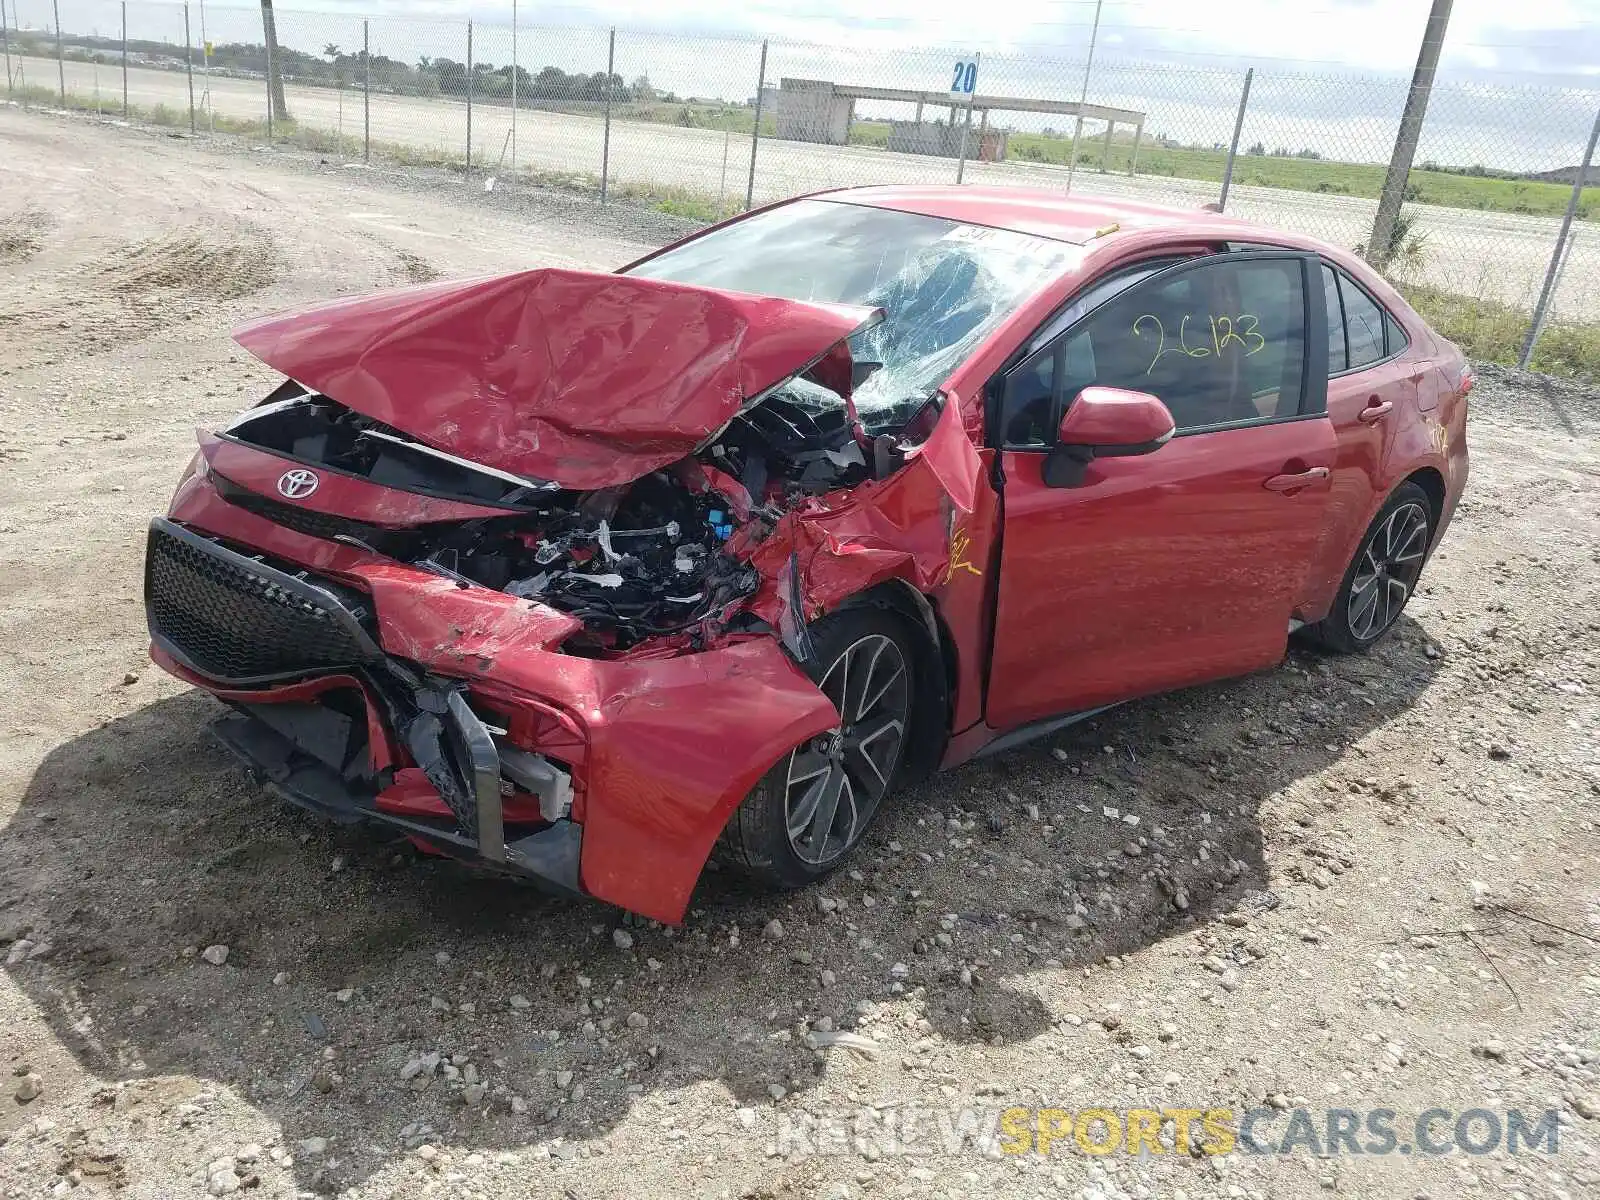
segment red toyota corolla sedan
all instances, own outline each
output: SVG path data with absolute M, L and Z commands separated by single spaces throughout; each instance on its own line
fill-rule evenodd
M 375 820 L 422 845 L 667 921 L 679 921 L 708 856 L 776 888 L 818 880 L 850 855 L 891 791 L 929 771 L 1023 742 L 1120 701 L 1272 666 L 1297 628 L 1335 650 L 1364 650 L 1394 626 L 1467 481 L 1466 396 L 1474 380 L 1462 357 L 1365 264 L 1338 248 L 1222 217 L 1015 189 L 876 187 L 831 192 L 772 205 L 686 239 L 610 275 L 550 269 L 407 289 L 267 318 L 235 334 L 285 381 L 201 447 L 147 545 L 146 594 L 154 660 L 227 704 L 217 734 L 274 793 L 339 820 Z

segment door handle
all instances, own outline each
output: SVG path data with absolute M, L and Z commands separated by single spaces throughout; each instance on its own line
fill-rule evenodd
M 1268 478 L 1263 485 L 1268 490 L 1284 493 L 1291 493 L 1329 478 L 1331 471 L 1327 466 L 1318 466 L 1298 473 L 1280 474 Z
M 1394 405 L 1392 401 L 1372 402 L 1358 414 L 1359 419 L 1365 423 L 1372 424 L 1393 410 Z

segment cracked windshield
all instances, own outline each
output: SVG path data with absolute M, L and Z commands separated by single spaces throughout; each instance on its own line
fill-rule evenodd
M 631 274 L 792 299 L 883 308 L 885 321 L 851 338 L 851 353 L 858 364 L 881 364 L 853 393 L 862 423 L 875 432 L 896 428 L 926 400 L 978 342 L 1037 289 L 1077 261 L 1083 249 L 1071 243 L 916 214 L 827 201 L 805 200 L 770 210 L 675 248 L 631 270 Z

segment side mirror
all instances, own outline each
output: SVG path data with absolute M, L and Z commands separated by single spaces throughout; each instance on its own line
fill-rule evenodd
M 1061 419 L 1056 446 L 1046 456 L 1042 474 L 1047 487 L 1076 487 L 1082 484 L 1087 465 L 1095 458 L 1134 456 L 1153 453 L 1174 435 L 1175 423 L 1165 404 L 1153 394 L 1115 388 L 1092 386 L 1079 392 Z

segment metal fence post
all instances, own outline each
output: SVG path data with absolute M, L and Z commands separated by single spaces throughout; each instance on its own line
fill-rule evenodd
M 608 44 L 608 63 L 606 75 L 600 201 L 603 204 L 607 202 L 609 173 L 609 148 L 612 101 L 612 79 L 614 72 L 615 27 L 609 31 Z
M 466 75 L 465 87 L 466 99 L 466 151 L 465 174 L 469 178 L 472 166 L 472 111 L 473 55 L 473 22 L 469 20 L 467 24 L 467 39 L 465 71 Z
M 724 198 L 726 192 L 728 160 L 731 143 L 731 129 L 725 131 L 724 147 L 722 159 L 721 174 L 716 211 L 717 220 L 722 218 Z
M 121 42 L 122 108 L 124 120 L 128 119 L 129 113 L 128 88 L 128 52 L 126 0 L 121 3 Z
M 763 95 L 765 87 L 765 71 L 768 54 L 768 41 L 762 41 L 758 76 L 758 87 L 756 92 L 751 152 L 747 186 L 746 203 L 746 211 L 753 207 L 753 195 L 762 111 Z
M 1551 292 L 1552 299 L 1559 291 L 1561 281 L 1570 262 L 1578 235 L 1578 230 L 1574 229 L 1567 236 L 1565 245 L 1557 244 L 1556 256 L 1559 260 Z M 1527 360 L 1531 360 L 1532 349 L 1536 349 L 1538 339 L 1542 336 L 1550 311 L 1547 309 L 1536 315 L 1529 336 L 1533 343 L 1527 354 Z M 1526 369 L 1527 363 L 1519 354 L 1519 365 Z
M 960 185 L 963 181 L 968 142 L 970 137 L 973 94 L 969 92 L 964 118 L 964 122 L 960 135 L 960 143 L 956 176 L 955 182 Z
M 210 90 L 210 58 L 211 44 L 207 36 L 204 5 L 204 0 L 200 2 L 200 38 L 202 49 L 202 64 L 204 85 L 201 96 L 201 108 L 207 110 L 210 135 L 215 136 L 215 102 Z
M 22 48 L 19 44 L 19 53 L 15 70 L 15 86 L 23 91 L 22 105 L 25 110 L 30 107 L 29 101 L 26 91 L 25 59 L 22 54 Z M 19 21 L 19 32 L 21 31 L 20 20 L 20 13 L 18 9 L 18 0 L 13 0 L 12 9 L 12 17 Z
M 1600 135 L 1600 112 L 1597 113 L 1582 162 L 1577 171 L 1572 191 L 1526 339 L 1519 358 L 1519 367 L 1526 369 L 1530 362 L 1553 298 L 1563 259 L 1563 252 L 1586 182 Z
M 1096 0 L 1096 5 L 1077 114 L 1072 142 L 1065 190 L 1070 193 L 1074 178 L 1083 121 L 1083 110 L 1086 105 L 1102 7 L 1104 0 Z
M 371 73 L 370 36 L 369 21 L 363 20 L 363 58 L 364 70 L 363 93 L 363 125 L 364 129 L 363 140 L 363 161 L 370 161 L 370 107 Z
M 1236 118 L 1236 122 L 1225 166 L 1218 206 L 1219 213 L 1225 210 L 1229 192 L 1253 78 L 1253 68 L 1249 68 L 1246 73 Z
M 61 107 L 66 107 L 66 96 L 64 76 L 64 51 L 59 16 L 59 0 L 52 0 L 55 26 L 58 66 L 58 78 Z
M 511 168 L 515 174 L 517 159 L 517 129 L 519 100 L 518 85 L 519 62 L 518 53 L 518 9 L 517 0 L 512 0 L 512 35 L 511 108 L 510 148 Z
M 196 133 L 196 125 L 192 65 L 192 42 L 191 35 L 189 5 L 185 2 L 183 9 L 185 32 L 185 56 L 189 109 L 189 121 L 191 136 Z
M 5 14 L 4 0 L 0 0 L 0 43 L 3 43 L 6 78 L 6 84 L 8 99 L 13 93 L 11 60 L 9 49 L 9 42 L 8 25 Z

